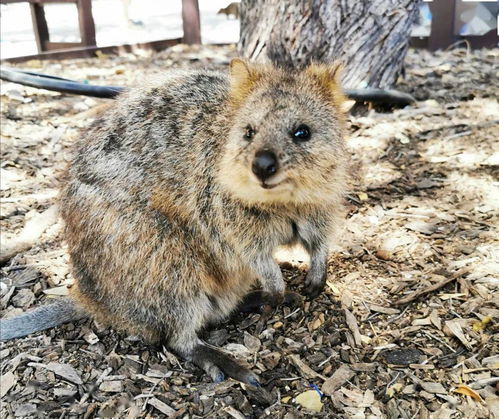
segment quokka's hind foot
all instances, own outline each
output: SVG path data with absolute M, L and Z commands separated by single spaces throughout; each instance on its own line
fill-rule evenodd
M 245 313 L 260 312 L 264 312 L 279 305 L 294 306 L 298 306 L 302 304 L 303 300 L 302 296 L 294 292 L 287 291 L 279 298 L 269 293 L 262 290 L 255 290 L 248 293 L 239 304 L 236 310 L 237 311 Z
M 220 382 L 229 377 L 252 386 L 261 387 L 257 376 L 248 369 L 240 365 L 228 355 L 219 349 L 202 342 L 195 347 L 188 358 L 196 365 L 205 371 L 212 379 L 216 383 Z

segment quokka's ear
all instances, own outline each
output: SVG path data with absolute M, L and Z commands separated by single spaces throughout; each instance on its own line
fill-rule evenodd
M 305 69 L 306 73 L 314 78 L 325 90 L 329 95 L 331 99 L 339 108 L 343 110 L 344 104 L 347 100 L 343 93 L 341 85 L 341 80 L 343 65 L 339 62 L 334 62 L 330 64 L 324 64 L 312 63 Z
M 254 85 L 261 77 L 261 73 L 256 66 L 245 60 L 240 58 L 235 58 L 231 60 L 229 69 L 230 77 L 230 89 L 232 98 L 237 102 L 242 101 L 248 94 Z
M 341 86 L 341 78 L 343 66 L 340 62 L 334 62 L 330 64 L 322 64 L 313 62 L 306 68 L 306 72 L 314 77 L 319 81 L 326 87 L 333 87 L 333 85 Z

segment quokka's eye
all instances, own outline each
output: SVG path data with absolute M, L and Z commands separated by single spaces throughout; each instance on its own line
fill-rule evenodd
M 308 141 L 310 138 L 310 130 L 308 126 L 304 124 L 301 124 L 292 132 L 292 136 L 295 141 L 299 142 Z
M 251 140 L 253 137 L 255 133 L 255 131 L 249 126 L 247 126 L 245 131 L 244 138 L 248 140 Z

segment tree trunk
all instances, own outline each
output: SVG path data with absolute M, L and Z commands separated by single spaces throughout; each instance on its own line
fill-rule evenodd
M 344 63 L 343 81 L 346 88 L 374 87 L 387 88 L 394 85 L 402 68 L 403 60 L 407 51 L 411 28 L 418 14 L 420 0 L 241 0 L 241 29 L 239 45 L 239 51 L 241 55 L 250 59 L 263 62 L 268 61 L 285 66 L 302 67 L 312 60 L 323 62 L 338 60 Z

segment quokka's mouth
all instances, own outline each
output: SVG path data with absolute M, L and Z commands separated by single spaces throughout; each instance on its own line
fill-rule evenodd
M 260 186 L 265 189 L 267 189 L 267 190 L 276 188 L 276 187 L 284 185 L 288 183 L 288 179 L 284 179 L 275 183 L 261 182 L 260 181 Z
M 261 188 L 268 189 L 272 189 L 280 185 L 283 182 L 280 182 L 276 184 L 268 184 L 264 182 L 263 181 L 260 185 L 263 187 Z

